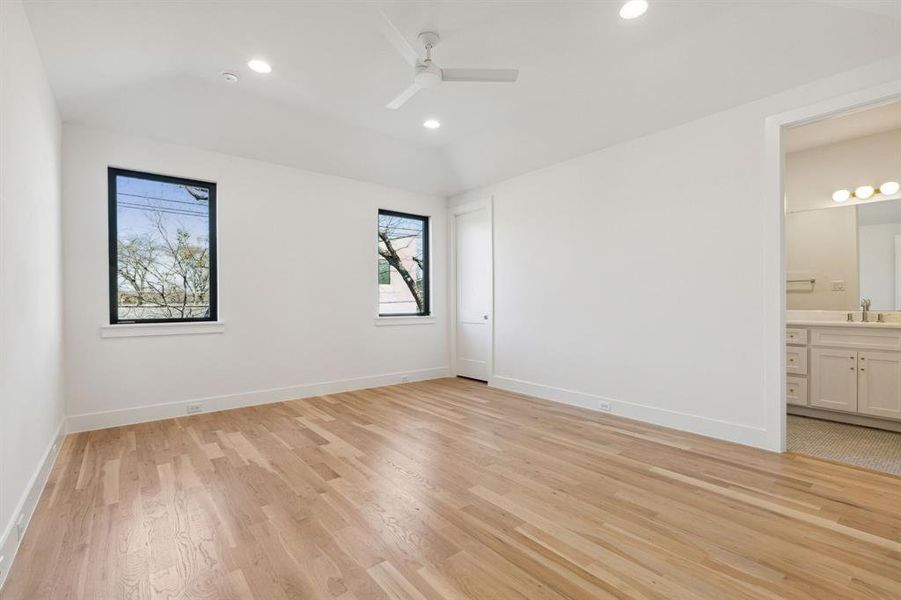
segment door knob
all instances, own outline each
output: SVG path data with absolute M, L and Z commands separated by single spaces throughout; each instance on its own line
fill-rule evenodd
M 488 315 L 483 315 L 483 319 L 486 320 L 488 320 L 489 316 L 488 318 Z

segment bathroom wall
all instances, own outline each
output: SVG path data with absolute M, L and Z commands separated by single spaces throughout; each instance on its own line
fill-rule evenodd
M 861 185 L 878 185 L 886 181 L 898 181 L 901 176 L 901 128 L 880 133 L 786 154 L 785 184 L 786 212 L 833 207 L 832 192 L 841 189 L 852 189 Z M 853 198 L 847 204 L 854 204 Z
M 787 280 L 815 278 L 815 284 L 797 283 L 787 284 L 787 309 L 855 310 L 859 303 L 857 211 L 856 206 L 843 206 L 824 210 L 813 210 L 787 214 L 785 219 L 786 275 Z M 833 290 L 833 283 L 842 289 Z

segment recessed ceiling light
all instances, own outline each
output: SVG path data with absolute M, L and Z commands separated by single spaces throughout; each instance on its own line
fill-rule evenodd
M 630 0 L 621 7 L 619 14 L 624 19 L 634 19 L 644 14 L 648 8 L 648 4 L 647 0 Z
M 838 190 L 833 193 L 832 198 L 834 201 L 839 203 L 847 201 L 851 196 L 851 191 L 844 189 L 842 190 Z
M 258 73 L 266 74 L 271 72 L 272 68 L 269 63 L 263 60 L 259 59 L 253 59 L 248 62 L 248 67 L 252 70 Z
M 435 119 L 427 119 L 423 124 L 424 127 L 430 129 L 436 129 L 440 127 L 441 125 L 439 121 Z
M 230 72 L 225 71 L 227 72 L 222 72 L 221 75 L 225 81 L 232 83 L 237 82 L 239 77 L 235 74 Z
M 892 195 L 897 193 L 901 187 L 901 183 L 894 181 L 890 181 L 882 184 L 879 189 L 880 193 L 884 195 Z
M 867 186 L 861 186 L 855 189 L 854 195 L 857 198 L 865 200 L 871 197 L 876 192 L 872 186 L 865 185 Z

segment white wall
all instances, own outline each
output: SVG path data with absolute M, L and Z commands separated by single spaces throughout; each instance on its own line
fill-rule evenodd
M 205 399 L 205 410 L 399 381 L 401 377 L 420 378 L 444 375 L 448 366 L 446 311 L 446 202 L 441 198 L 184 147 L 65 125 L 63 139 L 63 199 L 66 345 L 67 353 L 67 405 L 70 429 L 82 429 L 185 414 L 184 401 Z M 187 336 L 100 338 L 100 327 L 108 322 L 107 231 L 107 169 L 109 165 L 218 182 L 219 318 L 226 323 L 225 333 Z M 404 326 L 375 326 L 378 297 L 377 264 L 377 212 L 379 207 L 432 216 L 432 283 L 434 323 Z
M 836 203 L 832 199 L 832 192 L 841 189 L 853 190 L 860 185 L 871 185 L 875 187 L 887 181 L 898 181 L 901 176 L 901 129 L 893 130 L 786 154 L 785 165 L 786 212 L 835 207 Z M 846 202 L 845 206 L 856 204 L 853 199 Z
M 24 12 L 19 1 L 4 1 L 0 3 L 0 554 L 7 558 L 0 566 L 0 585 L 5 577 L 18 541 L 13 525 L 24 510 L 27 518 L 43 482 L 44 468 L 63 421 L 62 360 L 60 202 L 59 182 L 60 166 L 60 125 L 57 110 Z
M 812 278 L 816 280 L 813 287 L 806 283 L 787 284 L 786 309 L 841 310 L 853 311 L 858 309 L 860 297 L 857 286 L 861 280 L 858 271 L 858 223 L 856 206 L 843 206 L 820 210 L 811 210 L 785 214 L 785 264 L 787 280 Z M 832 290 L 832 283 L 843 281 L 843 290 Z
M 491 384 L 596 409 L 599 399 L 611 400 L 614 413 L 759 446 L 777 448 L 778 435 L 766 407 L 774 406 L 766 374 L 784 350 L 767 340 L 768 316 L 776 299 L 767 294 L 767 240 L 780 238 L 768 230 L 768 193 L 765 118 L 897 78 L 901 70 L 901 56 L 499 183 L 452 199 L 455 204 L 494 194 L 495 210 L 495 366 Z

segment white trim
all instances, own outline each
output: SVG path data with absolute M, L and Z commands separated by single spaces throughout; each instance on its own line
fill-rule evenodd
M 765 161 L 764 254 L 764 339 L 767 350 L 764 360 L 764 398 L 766 431 L 764 448 L 777 452 L 784 452 L 786 448 L 786 382 L 784 342 L 785 326 L 784 192 L 783 182 L 784 170 L 784 154 L 782 144 L 783 128 L 800 125 L 855 110 L 869 107 L 901 98 L 901 80 L 896 80 L 768 117 L 765 122 Z
M 435 317 L 430 315 L 428 316 L 398 316 L 394 317 L 390 316 L 380 316 L 375 319 L 375 326 L 392 326 L 415 325 L 435 324 Z
M 60 422 L 55 433 L 43 455 L 41 462 L 25 488 L 15 509 L 11 514 L 11 519 L 0 537 L 0 554 L 4 559 L 0 566 L 0 588 L 1 590 L 17 553 L 21 540 L 16 531 L 16 525 L 20 515 L 24 514 L 26 530 L 36 508 L 60 449 L 66 433 L 66 421 L 64 417 Z
M 495 257 L 494 194 L 489 194 L 485 198 L 448 208 L 448 277 L 449 287 L 448 300 L 449 304 L 448 311 L 449 318 L 448 327 L 448 344 L 451 373 L 456 376 L 458 372 L 456 349 L 457 345 L 457 299 L 456 254 L 456 217 L 465 214 L 479 210 L 487 209 L 490 222 L 489 250 L 490 254 L 491 278 L 491 294 L 489 331 L 488 380 L 492 379 L 494 373 L 495 323 Z
M 221 321 L 214 322 L 209 321 L 201 322 L 155 323 L 100 325 L 99 333 L 101 338 L 112 338 L 181 335 L 216 334 L 225 332 L 225 323 Z
M 79 432 L 186 416 L 188 405 L 201 404 L 203 413 L 279 402 L 410 382 L 448 377 L 450 372 L 446 366 L 408 371 L 269 389 L 178 401 L 103 412 L 69 415 L 67 422 L 69 432 Z
M 719 420 L 605 397 L 598 395 L 500 376 L 493 376 L 489 382 L 489 386 L 543 399 L 627 418 L 719 439 L 761 448 L 765 447 L 767 433 L 765 429 L 728 421 Z M 599 402 L 609 403 L 612 410 L 608 411 L 599 409 Z

